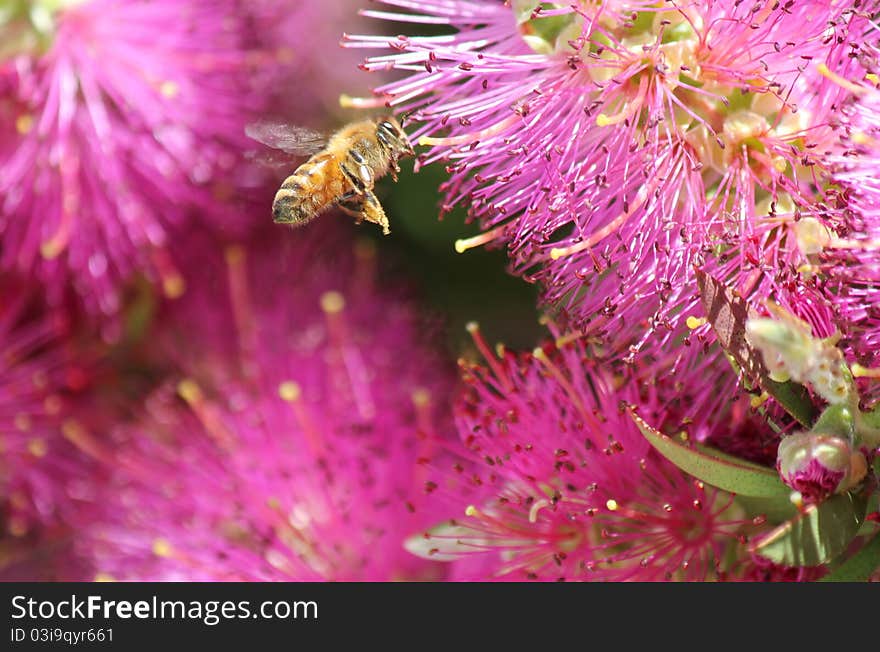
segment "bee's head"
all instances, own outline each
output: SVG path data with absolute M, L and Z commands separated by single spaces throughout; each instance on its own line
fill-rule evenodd
M 377 119 L 377 138 L 387 146 L 397 156 L 405 155 L 414 156 L 415 154 L 414 150 L 407 135 L 395 118 L 391 116 L 384 116 Z

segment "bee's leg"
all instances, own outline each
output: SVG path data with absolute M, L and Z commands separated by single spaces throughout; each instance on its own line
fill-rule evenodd
M 343 174 L 350 183 L 357 194 L 363 194 L 371 190 L 374 186 L 375 179 L 372 170 L 365 162 L 362 156 L 355 151 L 351 150 L 345 160 L 340 164 L 340 168 Z
M 340 164 L 340 170 L 350 185 L 354 194 L 358 195 L 362 195 L 366 189 L 362 180 L 355 173 L 351 168 L 344 163 Z
M 398 182 L 398 176 L 400 169 L 397 156 L 392 155 L 390 162 L 389 172 L 394 182 Z
M 362 202 L 360 197 L 353 191 L 347 193 L 337 202 L 337 206 L 341 211 L 350 216 L 355 218 L 357 224 L 360 224 L 364 220 L 364 216 L 362 208 Z
M 362 196 L 357 196 L 352 193 L 348 193 L 341 198 L 338 203 L 339 208 L 347 214 L 355 218 L 358 223 L 365 220 L 377 224 L 383 228 L 383 234 L 388 235 L 390 232 L 389 223 L 382 207 L 375 195 L 367 189 Z
M 351 207 L 341 203 L 337 204 L 337 206 L 341 211 L 347 215 L 350 215 L 354 218 L 355 224 L 359 224 L 364 221 L 364 215 L 363 211 Z
M 384 236 L 390 234 L 390 226 L 386 215 L 382 207 L 374 193 L 367 190 L 361 200 L 364 219 L 368 221 L 382 226 Z

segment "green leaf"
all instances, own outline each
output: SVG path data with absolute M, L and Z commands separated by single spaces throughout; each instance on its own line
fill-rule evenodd
M 866 582 L 872 574 L 880 568 L 880 534 L 877 534 L 869 541 L 854 555 L 844 562 L 829 574 L 818 581 L 822 582 Z
M 862 413 L 863 419 L 864 417 L 866 423 L 872 427 L 880 429 L 880 405 L 875 405 L 871 410 Z
M 794 418 L 808 428 L 816 417 L 816 411 L 807 389 L 801 384 L 790 381 L 780 383 L 769 378 L 765 371 L 765 375 L 759 378 L 759 385 L 771 396 Z
M 788 500 L 791 490 L 782 483 L 776 471 L 703 447 L 696 449 L 674 440 L 651 427 L 631 410 L 631 416 L 641 432 L 662 455 L 685 472 L 708 484 L 739 495 L 767 498 L 775 498 Z
M 761 516 L 765 517 L 769 524 L 774 525 L 782 523 L 797 515 L 797 509 L 791 501 L 789 495 L 770 498 L 762 497 L 755 497 L 736 495 L 736 502 L 745 510 L 747 515 L 751 518 Z
M 713 328 L 722 347 L 737 363 L 748 380 L 753 381 L 777 401 L 789 414 L 806 427 L 811 427 L 816 417 L 816 410 L 805 387 L 792 381 L 780 383 L 771 379 L 760 352 L 751 347 L 745 336 L 745 326 L 747 319 L 759 316 L 743 298 L 716 279 L 702 271 L 696 269 L 696 276 L 703 305 L 709 322 Z
M 816 566 L 829 562 L 845 551 L 857 534 L 865 515 L 867 500 L 867 495 L 847 493 L 833 496 L 819 504 L 810 506 L 794 518 L 779 526 L 752 546 L 752 552 L 778 564 L 786 566 Z

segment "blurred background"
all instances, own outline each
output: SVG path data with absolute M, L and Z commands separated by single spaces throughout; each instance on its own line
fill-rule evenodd
M 400 180 L 395 186 L 389 178 L 381 183 L 380 197 L 392 223 L 392 235 L 385 237 L 371 225 L 364 225 L 363 229 L 380 250 L 400 260 L 400 269 L 414 280 L 429 309 L 441 316 L 447 325 L 447 345 L 453 356 L 470 353 L 471 340 L 464 327 L 470 321 L 477 321 L 489 342 L 501 342 L 512 348 L 529 350 L 535 346 L 542 333 L 536 308 L 537 295 L 533 286 L 506 273 L 507 258 L 505 252 L 476 248 L 459 255 L 454 248 L 455 239 L 476 235 L 478 231 L 475 225 L 466 224 L 464 207 L 459 207 L 438 222 L 440 198 L 437 189 L 445 174 L 437 165 L 424 168 L 417 174 L 412 174 L 412 161 L 404 164 Z

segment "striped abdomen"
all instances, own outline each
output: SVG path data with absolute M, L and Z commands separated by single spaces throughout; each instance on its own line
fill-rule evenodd
M 275 196 L 273 204 L 273 222 L 299 225 L 308 222 L 337 201 L 345 191 L 345 180 L 339 168 L 339 163 L 334 156 L 325 152 L 315 155 L 296 169 L 294 173 L 284 181 Z

